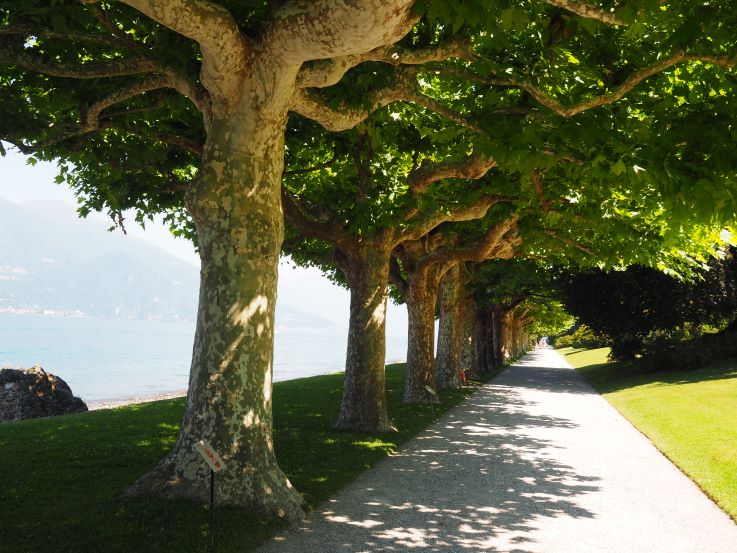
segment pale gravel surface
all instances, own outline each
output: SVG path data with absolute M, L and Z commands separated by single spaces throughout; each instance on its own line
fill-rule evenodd
M 186 396 L 186 391 L 175 391 L 177 392 L 163 393 L 153 395 L 137 397 L 131 397 L 122 399 L 94 401 L 86 402 L 89 410 L 92 411 L 103 409 L 110 409 L 134 404 L 138 404 L 161 400 L 178 398 Z
M 331 553 L 398 551 L 423 552 L 599 553 L 737 553 L 737 526 L 574 371 L 557 352 L 549 349 L 532 353 L 508 369 L 407 444 L 396 455 L 379 463 L 315 512 L 309 520 L 295 526 L 262 547 L 258 552 Z

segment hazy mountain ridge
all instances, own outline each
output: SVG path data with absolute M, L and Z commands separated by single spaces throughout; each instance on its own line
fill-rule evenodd
M 51 312 L 68 315 L 75 314 L 93 317 L 178 321 L 195 320 L 197 305 L 198 269 L 141 240 L 126 236 L 119 232 L 108 233 L 105 223 L 97 219 L 79 220 L 67 204 L 52 202 L 34 202 L 17 205 L 0 198 L 0 309 L 21 312 Z
M 0 312 L 33 313 L 148 320 L 191 321 L 196 319 L 199 279 L 198 268 L 141 239 L 123 235 L 121 231 L 107 232 L 108 224 L 96 218 L 79 219 L 71 206 L 62 202 L 34 202 L 15 204 L 0 197 Z M 277 332 L 308 333 L 340 330 L 337 326 L 326 320 L 277 303 Z

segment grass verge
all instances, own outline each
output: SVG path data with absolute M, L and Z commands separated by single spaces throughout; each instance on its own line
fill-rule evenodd
M 595 388 L 663 453 L 710 496 L 721 508 L 737 522 L 737 360 L 726 360 L 715 362 L 702 369 L 682 371 L 666 371 L 638 373 L 636 367 L 625 368 L 615 363 L 607 363 L 608 349 L 582 350 L 564 348 L 559 351 Z
M 203 506 L 178 502 L 126 500 L 121 491 L 156 464 L 174 444 L 183 410 L 183 399 L 154 402 L 108 410 L 0 425 L 0 551 L 20 553 L 45 552 L 206 552 L 207 512 Z M 339 410 L 342 392 L 343 374 L 335 374 L 276 383 L 274 387 L 274 438 L 278 461 L 310 507 L 322 502 L 473 392 L 472 388 L 442 392 L 442 406 L 403 405 L 404 364 L 387 366 L 387 399 L 390 414 L 399 432 L 373 435 L 334 431 L 331 427 Z M 262 520 L 241 509 L 223 508 L 216 512 L 217 551 L 245 553 L 282 527 L 282 521 Z

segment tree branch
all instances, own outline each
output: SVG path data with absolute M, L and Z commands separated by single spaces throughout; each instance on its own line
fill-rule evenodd
M 340 81 L 347 71 L 356 66 L 369 61 L 380 62 L 395 65 L 419 65 L 431 62 L 442 61 L 454 58 L 470 60 L 474 57 L 467 39 L 424 49 L 410 49 L 393 46 L 382 46 L 368 52 L 309 62 L 302 67 L 297 77 L 297 86 L 303 88 L 311 87 L 322 88 L 331 86 Z
M 528 294 L 524 293 L 517 296 L 508 302 L 500 304 L 501 309 L 506 313 L 510 312 L 517 308 L 520 305 L 528 298 Z
M 425 214 L 421 213 L 410 219 L 407 226 L 397 234 L 397 243 L 406 241 L 417 240 L 442 224 L 448 222 L 467 221 L 479 219 L 484 217 L 492 205 L 504 200 L 502 198 L 493 196 L 484 196 L 471 206 L 462 206 L 451 209 L 443 210 L 433 209 Z
M 392 255 L 390 259 L 390 270 L 389 275 L 390 281 L 395 287 L 401 298 L 406 301 L 406 297 L 409 286 L 407 281 L 403 276 L 399 262 L 396 256 Z
M 134 41 L 129 35 L 124 32 L 113 23 L 99 5 L 95 4 L 88 4 L 88 7 L 100 24 L 123 45 L 140 56 L 144 58 L 148 59 L 148 54 L 142 46 Z
M 611 11 L 606 10 L 596 5 L 584 1 L 574 0 L 543 0 L 549 4 L 561 8 L 587 19 L 595 19 L 609 25 L 624 25 L 626 24 Z
M 477 124 L 474 120 L 447 107 L 438 101 L 419 92 L 409 80 L 411 72 L 399 72 L 397 76 L 397 83 L 391 86 L 374 91 L 367 100 L 364 107 L 352 107 L 344 104 L 334 108 L 320 99 L 319 95 L 312 91 L 304 89 L 296 89 L 290 110 L 316 122 L 327 130 L 337 132 L 353 128 L 364 121 L 374 112 L 395 102 L 404 101 L 416 104 L 436 113 L 461 126 L 486 135 L 485 130 Z
M 346 248 L 347 237 L 344 230 L 338 225 L 330 221 L 320 220 L 312 217 L 306 213 L 304 208 L 297 201 L 283 186 L 281 190 L 283 208 L 285 216 L 294 227 L 303 235 L 324 240 L 340 248 Z
M 578 242 L 569 238 L 561 236 L 553 230 L 549 229 L 544 230 L 544 234 L 553 238 L 569 246 L 577 249 L 589 255 L 594 256 L 595 252 L 589 248 Z
M 291 111 L 317 122 L 327 130 L 335 132 L 344 131 L 353 128 L 368 118 L 373 112 L 394 102 L 402 100 L 403 95 L 400 89 L 392 87 L 378 90 L 371 97 L 367 103 L 368 107 L 350 107 L 345 105 L 335 108 L 322 101 L 314 92 L 302 89 L 296 89 L 292 102 Z
M 171 87 L 183 96 L 189 99 L 202 114 L 205 129 L 209 130 L 210 125 L 212 118 L 212 100 L 209 92 L 202 86 L 188 77 L 187 75 L 171 70 L 166 70 L 165 73 L 171 83 Z
M 79 79 L 91 79 L 109 77 L 125 76 L 155 72 L 157 68 L 153 63 L 145 59 L 118 59 L 106 63 L 72 64 L 54 60 L 47 60 L 40 56 L 31 53 L 33 49 L 12 45 L 4 41 L 0 41 L 0 64 L 7 65 L 13 65 L 34 71 L 48 76 Z
M 521 241 L 517 238 L 516 232 L 518 217 L 512 216 L 490 227 L 483 237 L 469 243 L 449 244 L 437 249 L 421 260 L 420 264 L 424 265 L 465 261 L 481 262 L 490 259 L 505 259 L 513 256 L 515 246 L 519 245 Z
M 479 179 L 486 175 L 488 171 L 496 166 L 496 161 L 480 154 L 474 153 L 462 161 L 450 161 L 432 162 L 427 159 L 423 160 L 420 166 L 410 171 L 407 180 L 410 191 L 414 194 L 424 193 L 429 185 L 440 180 L 450 178 L 459 178 L 473 180 Z
M 240 31 L 236 22 L 229 11 L 220 5 L 204 0 L 119 0 L 174 31 L 197 42 L 201 49 L 203 60 L 201 72 L 201 80 L 206 89 L 221 101 L 229 103 L 239 89 L 246 75 L 249 49 L 246 38 Z
M 166 133 L 154 133 L 152 134 L 148 133 L 144 136 L 155 139 L 175 147 L 189 152 L 199 157 L 203 156 L 203 145 L 195 141 L 183 136 Z
M 411 12 L 414 2 L 410 0 L 377 0 L 357 2 L 345 0 L 317 0 L 310 2 L 292 0 L 285 3 L 273 12 L 272 20 L 266 29 L 260 42 L 270 51 L 298 65 L 306 61 L 333 58 L 365 53 L 385 45 L 395 43 L 408 33 L 419 18 Z
M 566 106 L 542 90 L 530 83 L 513 79 L 504 79 L 480 77 L 465 69 L 456 67 L 440 67 L 434 66 L 425 70 L 429 72 L 444 73 L 474 82 L 495 86 L 517 87 L 526 91 L 540 104 L 561 116 L 568 118 L 588 110 L 616 102 L 621 99 L 643 81 L 650 77 L 658 74 L 680 63 L 687 62 L 699 62 L 713 65 L 726 69 L 734 68 L 737 64 L 737 56 L 687 54 L 683 51 L 677 51 L 651 65 L 635 71 L 629 75 L 625 81 L 613 90 L 606 93 L 595 96 L 571 106 Z
M 69 63 L 46 59 L 33 53 L 32 48 L 25 48 L 0 39 L 0 64 L 16 65 L 48 76 L 78 79 L 90 79 L 123 76 L 130 76 L 138 74 L 165 74 L 171 82 L 171 87 L 184 96 L 191 100 L 202 114 L 207 128 L 211 117 L 211 102 L 208 92 L 201 86 L 184 74 L 163 65 L 143 54 L 136 58 L 118 59 L 103 63 Z M 100 41 L 111 46 L 120 47 L 120 38 L 111 38 L 83 33 L 59 33 L 43 31 L 48 36 L 63 38 Z M 0 35 L 23 36 L 29 32 L 22 28 L 0 30 Z M 141 50 L 138 45 L 129 40 L 132 44 L 131 49 Z M 100 17 L 105 18 L 105 14 L 101 12 Z M 120 35 L 126 35 L 118 30 Z M 115 27 L 108 21 L 109 26 Z
M 203 148 L 202 144 L 183 136 L 160 132 L 156 133 L 146 132 L 145 135 L 138 135 L 143 138 L 150 139 L 168 144 L 168 145 L 191 153 L 201 158 L 203 152 Z M 67 148 L 71 151 L 78 151 L 84 144 L 89 139 L 95 134 L 107 129 L 119 129 L 134 134 L 138 134 L 135 130 L 126 125 L 120 125 L 113 121 L 100 121 L 96 129 L 86 133 L 79 135 L 79 139 Z M 172 190 L 171 184 L 168 189 Z M 72 137 L 68 135 L 67 139 Z
M 475 131 L 481 134 L 488 134 L 484 128 L 478 125 L 476 121 L 447 107 L 439 101 L 413 89 L 409 89 L 405 91 L 404 100 L 423 107 L 461 126 Z
M 117 39 L 110 37 L 97 34 L 78 31 L 58 31 L 50 29 L 42 29 L 44 30 L 34 29 L 20 25 L 9 27 L 0 27 L 0 36 L 21 36 L 25 39 L 31 36 L 36 36 L 54 38 L 64 40 L 102 44 L 113 47 L 119 47 L 120 45 Z
M 554 202 L 551 200 L 545 198 L 545 193 L 543 185 L 537 170 L 533 170 L 531 173 L 531 179 L 535 188 L 536 194 L 538 197 L 542 211 L 545 212 L 550 210 L 551 206 Z
M 587 99 L 572 106 L 566 107 L 551 96 L 527 83 L 517 83 L 539 103 L 563 117 L 570 117 L 591 109 L 616 102 L 621 99 L 641 82 L 650 77 L 660 73 L 673 66 L 686 61 L 693 61 L 706 63 L 725 68 L 734 68 L 736 64 L 735 58 L 731 56 L 688 55 L 681 51 L 677 51 L 669 56 L 647 67 L 635 71 L 620 85 L 610 92 Z
M 107 96 L 92 103 L 85 111 L 79 125 L 75 128 L 61 135 L 39 143 L 28 145 L 18 142 L 13 142 L 23 153 L 30 154 L 63 141 L 97 131 L 100 127 L 100 116 L 105 109 L 121 102 L 150 91 L 165 88 L 174 88 L 169 76 L 154 76 L 119 90 Z

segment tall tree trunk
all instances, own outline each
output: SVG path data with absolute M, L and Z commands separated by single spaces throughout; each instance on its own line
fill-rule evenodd
M 512 320 L 509 312 L 500 314 L 500 324 L 502 336 L 502 350 L 503 362 L 513 357 L 512 334 Z
M 404 397 L 405 403 L 431 403 L 435 398 L 427 391 L 426 386 L 436 389 L 434 365 L 434 335 L 435 309 L 441 272 L 439 267 L 432 265 L 409 272 L 407 296 L 406 300 L 408 311 L 408 343 Z
M 485 346 L 485 366 L 487 371 L 492 371 L 497 366 L 495 358 L 494 339 L 493 312 L 487 308 L 484 313 Z
M 476 305 L 473 314 L 473 370 L 478 373 L 489 372 L 488 359 L 488 347 L 487 312 L 486 308 Z
M 442 282 L 440 296 L 440 319 L 439 323 L 436 366 L 436 382 L 439 388 L 460 388 L 462 383 L 460 375 L 461 369 L 461 357 L 462 339 L 461 328 L 462 324 L 461 315 L 461 282 L 460 267 L 455 264 L 446 274 Z
M 473 298 L 469 296 L 464 298 L 461 304 L 461 369 L 467 373 L 473 370 L 473 323 L 474 319 L 473 315 L 474 305 Z
M 201 261 L 199 307 L 186 406 L 178 438 L 172 450 L 152 472 L 139 479 L 127 492 L 129 496 L 153 496 L 188 499 L 203 502 L 208 498 L 208 467 L 193 446 L 200 440 L 207 440 L 223 457 L 226 467 L 218 475 L 216 500 L 219 505 L 235 505 L 268 515 L 286 516 L 293 519 L 302 516 L 302 499 L 277 464 L 272 439 L 272 383 L 274 320 L 278 262 L 284 233 L 280 199 L 280 177 L 283 166 L 283 139 L 286 117 L 286 110 L 259 119 L 233 114 L 212 123 L 196 187 L 189 194 L 188 205 L 197 228 Z M 232 121 L 252 122 L 238 129 Z
M 387 290 L 389 275 L 390 251 L 372 243 L 363 247 L 345 263 L 344 271 L 349 284 L 351 295 L 349 329 L 343 397 L 336 428 L 356 431 L 379 432 L 394 430 L 388 419 L 385 386 L 385 335 Z
M 500 306 L 494 306 L 491 310 L 492 342 L 491 346 L 493 350 L 493 364 L 498 367 L 503 366 L 506 359 L 505 357 L 504 330 L 504 315 Z

